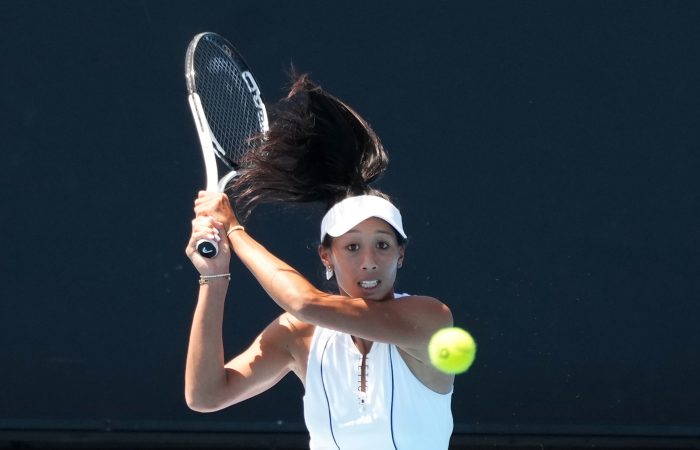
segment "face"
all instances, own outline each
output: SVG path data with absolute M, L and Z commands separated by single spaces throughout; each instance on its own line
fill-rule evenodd
M 394 230 L 387 222 L 378 218 L 370 218 L 360 223 L 343 235 L 332 239 L 331 248 L 319 247 L 319 252 L 324 266 L 333 268 L 338 285 L 343 294 L 353 297 L 359 297 L 371 300 L 385 300 L 393 297 L 393 290 L 397 269 L 402 263 L 404 255 L 404 246 L 398 244 Z

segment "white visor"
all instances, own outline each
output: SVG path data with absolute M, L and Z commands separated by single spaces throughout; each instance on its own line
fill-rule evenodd
M 342 235 L 361 222 L 371 217 L 376 217 L 384 220 L 392 226 L 403 238 L 407 238 L 403 228 L 401 215 L 398 209 L 389 201 L 377 196 L 369 195 L 361 195 L 347 198 L 334 205 L 325 215 L 321 223 L 321 243 L 327 234 L 333 237 L 337 237 Z

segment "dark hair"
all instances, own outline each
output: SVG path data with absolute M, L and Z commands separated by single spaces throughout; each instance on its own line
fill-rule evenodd
M 388 157 L 379 139 L 367 122 L 345 103 L 322 89 L 305 74 L 295 77 L 288 96 L 270 108 L 270 129 L 260 144 L 247 153 L 241 163 L 244 172 L 230 184 L 237 213 L 242 220 L 246 220 L 256 205 L 264 203 L 289 202 L 323 202 L 327 210 L 346 197 L 365 194 L 377 195 L 389 199 L 386 195 L 370 186 L 385 170 L 389 162 Z

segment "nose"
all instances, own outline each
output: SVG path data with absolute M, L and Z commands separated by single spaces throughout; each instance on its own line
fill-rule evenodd
M 373 252 L 369 251 L 365 251 L 363 255 L 362 264 L 362 269 L 365 270 L 376 270 L 377 268 L 376 260 L 375 260 Z

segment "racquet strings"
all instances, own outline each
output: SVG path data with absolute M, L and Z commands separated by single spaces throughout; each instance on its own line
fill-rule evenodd
M 255 143 L 251 138 L 261 133 L 259 110 L 245 80 L 241 77 L 242 68 L 235 59 L 234 50 L 215 36 L 207 35 L 199 41 L 193 55 L 193 62 L 196 90 L 199 96 L 214 139 L 214 148 L 231 168 L 238 169 L 238 163 L 242 157 Z

